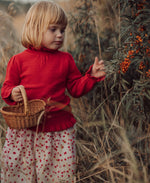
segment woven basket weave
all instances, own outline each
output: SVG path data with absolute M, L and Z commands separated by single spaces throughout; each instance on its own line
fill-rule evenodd
M 2 114 L 5 121 L 10 128 L 19 129 L 27 128 L 35 126 L 40 123 L 42 115 L 44 114 L 45 109 L 45 105 L 46 105 L 44 101 L 39 99 L 32 100 L 28 101 L 27 98 L 27 96 L 25 90 L 23 86 L 19 86 L 20 89 L 23 97 L 23 103 L 18 103 L 17 105 L 9 106 L 5 106 L 0 109 L 0 111 Z

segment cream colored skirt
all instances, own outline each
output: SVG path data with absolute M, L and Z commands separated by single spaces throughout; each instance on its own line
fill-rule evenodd
M 75 145 L 75 129 L 73 128 L 58 132 L 51 132 L 37 133 L 27 129 L 17 130 L 8 128 L 7 132 L 6 139 L 3 149 L 1 160 L 1 183 L 22 183 L 20 182 L 27 183 L 58 183 L 62 182 L 69 183 L 73 182 L 73 177 L 75 173 L 75 166 L 76 168 L 75 162 L 76 158 Z

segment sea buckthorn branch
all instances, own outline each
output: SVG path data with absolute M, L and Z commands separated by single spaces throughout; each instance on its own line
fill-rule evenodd
M 128 42 L 125 43 L 124 50 L 125 55 L 126 55 L 122 62 L 120 64 L 120 68 L 119 73 L 120 71 L 124 74 L 127 72 L 131 64 L 131 63 L 135 61 L 135 57 L 137 61 L 137 57 L 139 60 L 137 64 L 139 63 L 138 68 L 141 72 L 142 70 L 144 75 L 145 74 L 146 77 L 150 78 L 150 71 L 149 67 L 150 65 L 148 59 L 149 61 L 150 55 L 150 49 L 148 46 L 150 42 L 150 35 L 148 35 L 149 31 L 148 32 L 147 27 L 141 20 L 141 18 L 137 18 L 138 21 L 133 21 L 136 22 L 136 26 L 139 28 L 136 30 L 132 30 L 129 34 Z M 142 16 L 141 14 L 143 9 L 145 9 L 148 2 L 146 1 L 148 0 L 144 0 L 141 2 L 137 2 L 135 7 L 133 10 L 133 3 L 132 6 L 132 15 L 134 18 L 135 20 L 138 16 Z

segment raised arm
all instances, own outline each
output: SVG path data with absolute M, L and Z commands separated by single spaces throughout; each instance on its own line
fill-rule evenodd
M 73 59 L 73 57 L 70 62 L 69 72 L 68 77 L 67 84 L 67 88 L 70 94 L 74 97 L 80 97 L 85 94 L 89 92 L 94 86 L 97 82 L 104 80 L 105 76 L 104 68 L 104 64 L 103 61 L 100 61 L 100 64 L 97 60 L 97 57 L 95 60 L 94 65 L 90 66 L 89 70 L 88 70 L 84 76 L 82 76 L 77 67 Z

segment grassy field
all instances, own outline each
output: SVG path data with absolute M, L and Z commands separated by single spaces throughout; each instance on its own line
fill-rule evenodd
M 73 110 L 73 112 L 77 120 L 76 133 L 77 137 L 76 141 L 77 153 L 77 169 L 75 182 L 84 183 L 150 183 L 150 124 L 142 120 L 133 121 L 125 120 L 127 118 L 127 114 L 121 106 L 129 92 L 126 92 L 122 98 L 112 114 L 112 109 L 109 101 L 109 97 L 103 100 L 98 101 L 96 94 L 93 94 L 93 101 L 89 101 L 87 96 L 76 99 L 72 98 L 71 103 Z M 19 38 L 25 13 L 15 16 L 2 11 L 0 11 L 0 88 L 4 80 L 7 63 L 10 57 L 24 49 L 20 44 L 20 38 Z M 6 129 L 7 127 L 1 115 L 0 116 L 0 153 L 2 152 L 2 148 L 5 140 Z M 68 12 L 73 7 L 74 3 L 70 0 L 70 4 L 62 4 Z M 65 41 L 64 50 L 67 50 L 69 43 Z M 5 105 L 0 97 L 0 107 Z M 69 42 L 70 38 L 68 35 L 67 39 Z M 106 6 L 106 2 L 102 1 L 105 4 L 102 6 Z M 126 118 L 119 117 L 121 116 L 126 116 Z M 111 1 L 108 0 L 108 6 Z M 116 101 L 110 101 L 114 104 Z M 121 112 L 125 115 L 120 115 Z M 13 5 L 11 10 L 13 12 Z M 102 26 L 103 22 L 100 23 Z M 111 71 L 113 72 L 113 67 Z M 108 27 L 108 25 L 104 28 Z

